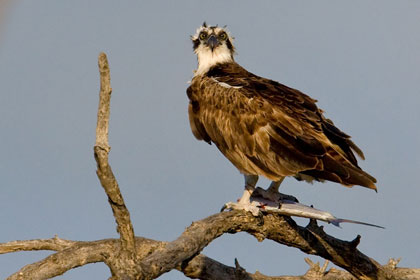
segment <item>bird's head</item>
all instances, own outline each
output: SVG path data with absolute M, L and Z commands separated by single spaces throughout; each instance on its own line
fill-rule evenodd
M 235 51 L 233 44 L 233 37 L 228 32 L 225 27 L 223 28 L 217 26 L 208 26 L 204 21 L 203 25 L 198 28 L 195 35 L 191 36 L 194 52 L 196 53 L 198 61 L 198 68 L 195 73 L 195 75 L 200 75 L 205 73 L 213 66 L 220 63 L 232 62 Z

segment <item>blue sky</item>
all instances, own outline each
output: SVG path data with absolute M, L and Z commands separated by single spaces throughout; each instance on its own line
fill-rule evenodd
M 189 37 L 204 20 L 211 24 L 227 25 L 235 40 L 238 62 L 253 73 L 276 80 L 302 91 L 319 100 L 318 104 L 341 129 L 350 134 L 367 156 L 361 166 L 378 179 L 378 193 L 359 187 L 348 189 L 333 183 L 311 185 L 288 178 L 282 185 L 281 191 L 297 196 L 301 202 L 332 212 L 336 216 L 385 225 L 385 230 L 347 224 L 341 229 L 326 224 L 325 231 L 339 238 L 350 240 L 361 233 L 360 250 L 384 264 L 390 257 L 401 258 L 401 266 L 418 267 L 420 231 L 419 217 L 420 191 L 417 175 L 420 171 L 420 85 L 420 1 L 259 1 L 91 1 L 15 1 L 0 13 L 0 130 L 0 177 L 2 181 L 0 242 L 23 239 L 58 237 L 76 240 L 94 240 L 117 236 L 114 220 L 105 195 L 96 177 L 93 151 L 99 83 L 96 56 L 104 50 L 110 61 L 113 92 L 110 129 L 111 163 L 130 211 L 136 235 L 162 240 L 173 240 L 192 222 L 217 212 L 224 203 L 240 197 L 243 189 L 243 177 L 214 147 L 195 140 L 189 128 L 185 90 L 196 66 L 196 60 Z M 220 237 L 204 250 L 205 255 L 232 266 L 235 258 L 250 272 L 257 270 L 270 275 L 301 275 L 308 269 L 301 251 L 266 241 L 259 243 L 245 233 Z M 24 265 L 42 259 L 49 252 L 24 252 L 0 256 L 0 278 L 6 277 Z M 69 272 L 58 279 L 104 279 L 110 275 L 104 264 L 92 264 Z M 170 272 L 159 279 L 186 279 L 180 272 Z M 259 186 L 267 186 L 268 180 L 260 180 Z M 298 219 L 299 224 L 307 224 L 306 219 Z

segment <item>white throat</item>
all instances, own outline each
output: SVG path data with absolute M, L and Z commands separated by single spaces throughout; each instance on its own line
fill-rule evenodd
M 229 50 L 226 46 L 220 46 L 213 51 L 208 48 L 200 46 L 195 51 L 197 55 L 198 61 L 198 67 L 194 75 L 195 76 L 201 75 L 205 73 L 213 66 L 219 63 L 233 62 L 232 56 Z

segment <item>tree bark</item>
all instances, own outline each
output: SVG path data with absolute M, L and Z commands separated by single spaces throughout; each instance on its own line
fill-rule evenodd
M 134 230 L 130 218 L 129 212 L 125 204 L 116 179 L 108 162 L 108 156 L 110 149 L 108 138 L 110 110 L 110 102 L 112 90 L 110 82 L 110 71 L 108 61 L 105 53 L 101 53 L 98 59 L 98 63 L 100 75 L 100 85 L 99 104 L 97 117 L 96 140 L 94 148 L 94 154 L 97 165 L 97 176 L 108 197 L 108 201 L 112 209 L 117 225 L 117 231 L 120 235 L 121 246 L 117 252 L 117 256 L 114 261 L 108 263 L 114 279 L 133 279 L 142 273 L 140 266 L 136 265 L 138 260 L 135 248 L 135 239 Z

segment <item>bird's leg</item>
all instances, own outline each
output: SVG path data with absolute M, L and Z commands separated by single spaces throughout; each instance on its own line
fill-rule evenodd
M 267 192 L 272 193 L 278 193 L 279 191 L 280 184 L 282 183 L 285 177 L 282 177 L 280 180 L 276 181 L 272 181 L 268 189 L 267 188 Z
M 228 202 L 223 206 L 222 211 L 226 209 L 235 210 L 233 209 L 239 210 L 243 210 L 251 212 L 254 216 L 258 216 L 260 212 L 260 209 L 258 208 L 256 203 L 251 203 L 250 199 L 252 194 L 255 189 L 256 184 L 258 180 L 258 176 L 256 175 L 245 175 L 245 189 L 243 194 L 241 198 L 236 203 L 232 202 Z
M 257 190 L 254 194 L 253 198 L 259 197 L 259 196 L 264 198 L 265 199 L 275 203 L 281 203 L 282 200 L 288 200 L 298 202 L 298 200 L 293 196 L 285 194 L 279 192 L 279 188 L 285 177 L 280 178 L 282 179 L 276 181 L 272 181 L 269 187 L 265 190 L 261 189 L 262 188 L 257 188 Z M 270 204 L 272 203 L 267 203 Z
M 281 180 L 276 181 L 272 181 L 272 182 L 267 190 L 269 196 L 269 200 L 270 199 L 274 198 L 275 200 L 274 201 L 280 200 L 280 201 L 284 200 L 288 200 L 298 202 L 298 201 L 294 196 L 281 193 L 279 191 L 280 184 L 282 183 L 285 178 L 285 176 L 280 179 Z
M 243 204 L 249 204 L 250 202 L 250 198 L 252 194 L 255 189 L 256 184 L 258 180 L 258 176 L 256 175 L 244 175 L 245 179 L 245 188 L 244 192 L 242 196 L 239 200 L 238 203 Z

